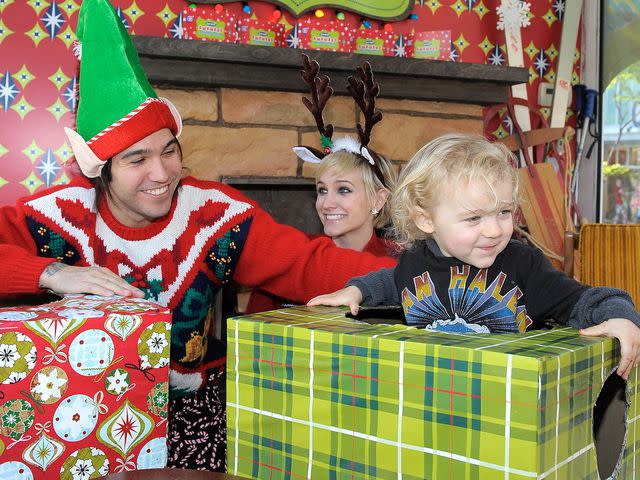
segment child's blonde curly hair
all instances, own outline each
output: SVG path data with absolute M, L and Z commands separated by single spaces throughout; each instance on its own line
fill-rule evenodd
M 494 195 L 493 184 L 507 182 L 513 186 L 514 208 L 519 204 L 519 182 L 513 154 L 503 144 L 490 142 L 481 136 L 455 133 L 441 136 L 429 142 L 418 151 L 401 170 L 396 187 L 392 194 L 390 204 L 395 240 L 402 249 L 409 249 L 416 241 L 425 239 L 429 236 L 415 225 L 416 215 L 421 211 L 431 214 L 440 201 L 446 201 L 446 195 L 463 194 L 455 189 L 473 180 L 484 180 Z
M 392 165 L 379 154 L 379 167 L 385 181 L 385 185 L 382 184 L 380 180 L 374 172 L 371 166 L 367 164 L 367 160 L 361 156 L 346 150 L 338 150 L 325 156 L 319 164 L 315 172 L 316 182 L 327 170 L 332 169 L 338 175 L 351 173 L 353 171 L 360 171 L 363 177 L 367 198 L 372 208 L 375 201 L 376 193 L 380 190 L 386 190 L 390 195 L 394 188 L 397 177 L 396 172 Z M 389 224 L 391 220 L 390 202 L 388 200 L 383 207 L 375 217 L 373 224 L 374 228 L 382 228 Z

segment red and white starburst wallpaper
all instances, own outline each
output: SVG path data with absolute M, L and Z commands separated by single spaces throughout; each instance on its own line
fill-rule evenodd
M 0 205 L 11 204 L 18 198 L 45 187 L 67 181 L 70 174 L 63 164 L 72 154 L 63 131 L 64 126 L 73 127 L 77 100 L 75 96 L 77 63 L 73 50 L 78 13 L 82 0 L 0 0 Z M 507 65 L 503 31 L 497 29 L 499 0 L 416 0 L 411 18 L 391 24 L 396 37 L 394 51 L 402 54 L 404 38 L 412 32 L 433 31 L 450 31 L 451 47 L 449 61 Z M 535 105 L 539 81 L 554 82 L 560 45 L 564 0 L 538 0 L 530 2 L 529 25 L 521 29 L 525 65 L 529 70 L 528 96 Z M 190 3 L 183 0 L 111 0 L 130 34 L 150 35 L 183 38 L 182 12 Z M 237 18 L 271 19 L 275 6 L 266 2 L 250 1 L 223 4 Z M 324 20 L 347 22 L 355 28 L 384 29 L 380 21 L 361 19 L 358 15 L 323 8 Z M 296 45 L 295 19 L 286 11 L 279 20 L 287 25 L 288 45 Z M 495 136 L 504 136 L 509 128 L 507 120 L 491 127 Z M 572 82 L 577 83 L 579 58 L 576 54 Z

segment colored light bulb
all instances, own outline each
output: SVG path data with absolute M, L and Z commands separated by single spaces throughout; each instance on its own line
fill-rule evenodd
M 371 28 L 371 23 L 366 19 L 362 19 L 362 23 L 364 27 L 368 29 Z
M 224 9 L 223 5 L 221 4 L 216 4 L 214 8 L 216 13 L 221 13 Z
M 340 20 L 344 20 L 345 18 L 345 16 L 343 12 L 339 11 L 336 14 L 337 19 Z
M 389 23 L 388 23 L 384 25 L 384 30 L 388 32 L 393 32 L 393 25 Z
M 243 2 L 243 10 L 246 14 L 250 14 L 251 13 L 251 9 L 247 2 Z
M 281 17 L 282 13 L 280 10 L 281 9 L 274 9 L 274 12 L 273 10 L 271 18 L 274 22 L 276 21 Z
M 410 14 L 409 19 L 413 20 L 417 20 L 418 19 L 418 15 L 416 14 Z
M 319 9 L 318 8 L 315 12 L 315 16 L 318 18 L 322 18 L 325 15 L 323 10 Z

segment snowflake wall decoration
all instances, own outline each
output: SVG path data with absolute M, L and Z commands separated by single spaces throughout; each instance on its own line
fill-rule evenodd
M 502 0 L 501 5 L 496 10 L 499 17 L 497 24 L 497 30 L 514 29 L 519 29 L 530 25 L 529 15 L 531 3 L 519 0 Z

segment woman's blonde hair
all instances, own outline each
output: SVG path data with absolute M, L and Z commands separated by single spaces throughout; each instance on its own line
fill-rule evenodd
M 416 241 L 425 239 L 429 236 L 415 225 L 416 214 L 422 211 L 430 215 L 447 192 L 454 195 L 456 187 L 462 187 L 466 181 L 484 180 L 497 199 L 493 186 L 498 183 L 507 182 L 512 184 L 514 207 L 519 204 L 519 182 L 513 154 L 502 143 L 493 143 L 480 136 L 454 133 L 441 136 L 424 145 L 409 161 L 402 169 L 391 198 L 390 204 L 395 240 L 401 248 L 408 249 Z
M 347 174 L 357 170 L 362 173 L 367 198 L 372 207 L 374 203 L 376 194 L 379 190 L 386 190 L 390 195 L 394 188 L 397 176 L 395 170 L 391 164 L 379 154 L 379 167 L 385 181 L 385 186 L 380 180 L 374 172 L 371 166 L 365 158 L 361 156 L 346 150 L 339 150 L 326 155 L 321 161 L 316 170 L 316 182 L 327 170 L 332 169 L 338 175 Z M 391 222 L 390 203 L 387 199 L 384 206 L 375 217 L 373 224 L 374 228 L 383 228 Z

